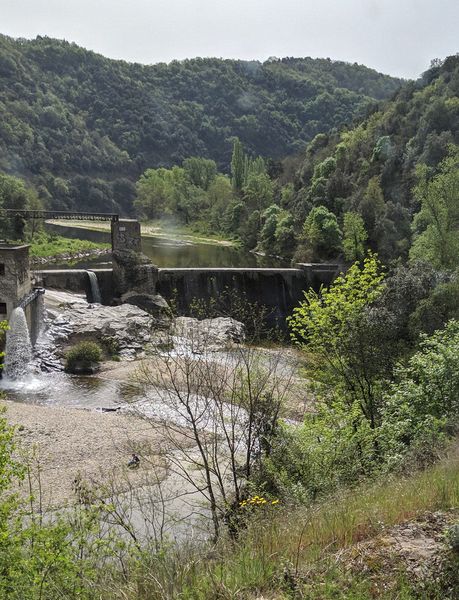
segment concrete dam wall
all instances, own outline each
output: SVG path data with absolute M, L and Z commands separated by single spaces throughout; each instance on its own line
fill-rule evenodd
M 268 320 L 274 323 L 285 318 L 303 298 L 305 290 L 311 288 L 318 290 L 321 285 L 329 285 L 339 271 L 337 264 L 304 264 L 294 268 L 283 269 L 251 268 L 183 268 L 157 269 L 156 293 L 160 294 L 168 301 L 173 300 L 180 314 L 189 314 L 192 303 L 196 300 L 207 301 L 211 299 L 219 300 L 232 294 L 245 298 L 248 302 L 263 305 L 268 309 Z M 86 293 L 88 300 L 92 301 L 90 284 L 87 271 L 81 270 L 46 270 L 35 272 L 35 276 L 44 287 Z M 114 278 L 112 269 L 94 269 L 99 284 L 103 304 L 110 304 L 114 297 Z
M 245 269 L 241 268 L 189 268 L 159 269 L 157 290 L 166 300 L 174 298 L 179 312 L 188 315 L 191 303 L 197 299 L 203 300 L 227 298 L 233 293 L 250 302 L 265 306 L 268 311 L 268 321 L 275 322 L 283 319 L 288 315 L 304 296 L 304 290 L 313 287 L 318 290 L 321 284 L 328 285 L 332 280 L 336 271 L 336 266 L 331 270 L 313 271 L 307 268 L 274 269 L 258 268 Z

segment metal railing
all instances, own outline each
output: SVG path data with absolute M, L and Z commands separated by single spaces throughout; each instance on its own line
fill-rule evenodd
M 41 219 L 46 220 L 50 219 L 59 220 L 74 220 L 97 221 L 108 221 L 117 222 L 119 219 L 119 215 L 112 213 L 82 213 L 74 211 L 57 211 L 35 210 L 2 209 L 0 212 L 0 216 L 13 217 L 20 216 L 26 219 Z

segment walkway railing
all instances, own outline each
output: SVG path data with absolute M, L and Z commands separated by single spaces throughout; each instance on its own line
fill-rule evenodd
M 24 309 L 39 296 L 45 293 L 45 289 L 43 288 L 34 288 L 34 289 L 21 299 L 21 300 L 17 306 L 23 309 Z
M 0 211 L 0 216 L 3 215 L 7 217 L 21 216 L 26 219 L 42 219 L 47 220 L 51 219 L 58 220 L 74 220 L 97 221 L 110 221 L 115 222 L 119 220 L 119 215 L 111 213 L 85 213 L 69 211 L 56 211 L 4 209 Z

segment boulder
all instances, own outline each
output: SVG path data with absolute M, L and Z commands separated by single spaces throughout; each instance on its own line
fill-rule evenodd
M 166 300 L 159 294 L 152 294 L 140 293 L 133 290 L 122 295 L 121 300 L 124 303 L 130 304 L 138 307 L 150 314 L 154 318 L 155 326 L 161 329 L 165 329 L 169 327 L 171 323 L 171 313 L 170 308 Z
M 48 323 L 48 328 L 36 348 L 37 357 L 45 368 L 52 368 L 62 357 L 66 348 L 81 340 L 93 340 L 104 346 L 104 339 L 112 346 L 116 347 L 121 357 L 130 361 L 144 355 L 145 349 L 151 345 L 152 337 L 152 330 L 155 325 L 155 321 L 148 313 L 133 305 L 128 304 L 112 307 L 79 303 L 73 303 L 65 307 L 62 313 Z
M 210 319 L 199 320 L 195 318 L 187 317 L 177 317 L 172 327 L 172 333 L 176 341 L 177 345 L 185 346 L 194 353 L 214 352 L 225 349 L 234 344 L 239 344 L 243 342 L 245 338 L 245 330 L 244 325 L 240 322 L 228 317 L 221 317 Z

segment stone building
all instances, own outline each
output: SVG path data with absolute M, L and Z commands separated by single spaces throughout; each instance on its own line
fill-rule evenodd
M 9 245 L 0 243 L 0 320 L 9 319 L 13 309 L 18 306 L 21 302 L 31 291 L 31 281 L 29 265 L 29 245 Z

